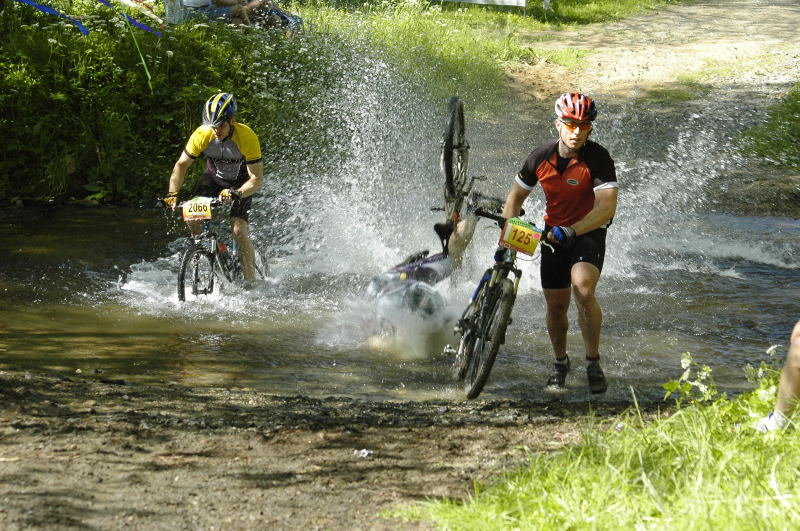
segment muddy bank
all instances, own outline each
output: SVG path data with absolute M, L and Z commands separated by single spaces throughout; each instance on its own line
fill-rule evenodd
M 408 523 L 391 516 L 390 511 L 400 505 L 443 496 L 461 498 L 471 492 L 474 482 L 493 478 L 503 470 L 525 465 L 526 447 L 531 451 L 551 451 L 578 441 L 590 418 L 589 404 L 563 406 L 556 402 L 373 402 L 334 397 L 324 400 L 266 395 L 246 389 L 204 389 L 172 385 L 150 386 L 103 379 L 98 375 L 53 375 L 7 370 L 0 372 L 0 529 L 120 528 L 128 526 L 151 529 L 426 529 L 426 523 Z M 620 414 L 624 406 L 594 403 L 591 415 L 602 429 Z

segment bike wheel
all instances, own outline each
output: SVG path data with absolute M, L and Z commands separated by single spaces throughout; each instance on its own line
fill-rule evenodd
M 255 267 L 256 277 L 262 280 L 268 279 L 269 267 L 266 254 L 261 252 L 256 247 L 255 252 Z
M 470 328 L 466 328 L 463 332 L 456 355 L 456 359 L 455 359 L 451 369 L 453 378 L 459 383 L 463 382 L 467 372 L 469 357 L 469 353 L 471 353 L 474 345 L 475 339 L 474 329 Z
M 464 385 L 467 398 L 471 399 L 477 397 L 481 392 L 489 376 L 500 346 L 504 343 L 506 330 L 515 300 L 513 282 L 506 278 L 488 295 L 493 299 L 487 301 L 475 324 L 475 338 L 467 363 Z
M 469 147 L 465 135 L 463 103 L 457 96 L 453 96 L 450 101 L 446 124 L 442 142 L 441 167 L 445 177 L 445 188 L 444 192 L 445 208 L 449 220 L 452 215 L 460 210 L 460 204 L 465 194 L 464 190 L 467 180 L 467 167 Z
M 195 299 L 202 295 L 209 295 L 213 293 L 214 289 L 214 267 L 215 263 L 213 255 L 204 249 L 191 248 L 186 251 L 182 257 L 178 279 L 178 297 L 181 302 L 190 301 Z
M 238 255 L 233 254 L 229 251 L 220 249 L 217 253 L 216 265 L 218 269 L 218 273 L 229 283 L 234 283 L 243 280 L 243 270 Z

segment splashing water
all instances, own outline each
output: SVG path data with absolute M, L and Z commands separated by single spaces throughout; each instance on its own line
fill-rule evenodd
M 256 244 L 270 256 L 270 283 L 254 292 L 233 288 L 201 305 L 188 307 L 177 302 L 176 281 L 182 231 L 153 239 L 161 248 L 124 250 L 118 239 L 91 252 L 109 253 L 108 259 L 81 265 L 80 258 L 54 266 L 38 256 L 39 275 L 27 277 L 11 266 L 0 279 L 8 303 L 6 312 L 15 312 L 3 346 L 8 359 L 19 365 L 70 368 L 88 363 L 138 379 L 169 379 L 209 385 L 248 385 L 272 392 L 395 398 L 462 397 L 449 381 L 447 360 L 438 355 L 444 342 L 452 341 L 449 324 L 435 326 L 393 314 L 395 335 L 387 336 L 374 328 L 373 310 L 362 297 L 369 278 L 420 249 L 439 250 L 432 226 L 442 215 L 428 211 L 442 201 L 438 151 L 446 104 L 421 96 L 420 89 L 369 51 L 358 51 L 342 69 L 340 85 L 314 103 L 307 119 L 329 139 L 319 153 L 309 144 L 307 159 L 282 160 L 268 176 L 264 192 L 255 199 L 250 228 Z M 616 161 L 621 190 L 618 211 L 608 236 L 606 262 L 598 293 L 605 317 L 601 351 L 611 387 L 605 399 L 629 400 L 631 386 L 643 400 L 661 398 L 660 384 L 680 373 L 680 353 L 690 350 L 697 362 L 712 365 L 720 388 L 740 389 L 746 386 L 741 367 L 761 360 L 768 345 L 786 340 L 789 322 L 797 318 L 797 279 L 800 227 L 796 220 L 745 217 L 712 211 L 711 192 L 725 187 L 732 175 L 757 167 L 737 154 L 732 137 L 761 119 L 762 100 L 718 93 L 716 105 L 686 104 L 667 113 L 612 99 L 604 102 L 593 138 L 607 147 Z M 524 398 L 540 396 L 552 358 L 536 261 L 521 262 L 524 275 L 508 335 L 483 396 Z M 504 198 L 529 150 L 554 137 L 549 110 L 520 112 L 512 101 L 506 113 L 481 122 L 467 109 L 471 172 L 488 178 L 477 185 L 483 193 Z M 460 271 L 437 287 L 447 301 L 449 318 L 458 317 L 483 270 L 489 265 L 497 239 L 497 228 L 482 220 Z M 574 314 L 568 347 L 575 366 L 562 400 L 586 400 L 587 392 L 579 361 L 583 351 Z M 544 204 L 536 188 L 525 206 L 530 219 L 540 224 Z M 121 281 L 109 262 L 130 260 L 123 252 L 137 256 Z M 41 278 L 56 278 L 60 288 L 47 287 Z M 715 109 L 722 105 L 732 110 L 721 119 Z M 21 245 L 9 235 L 8 252 Z M 36 312 L 16 300 L 35 301 Z M 45 327 L 48 337 L 31 332 Z

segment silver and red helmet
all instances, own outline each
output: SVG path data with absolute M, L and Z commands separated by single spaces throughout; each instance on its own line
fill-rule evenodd
M 202 119 L 204 125 L 212 127 L 218 127 L 233 117 L 236 113 L 236 99 L 232 94 L 220 92 L 211 97 L 204 105 Z
M 564 93 L 556 100 L 555 107 L 555 113 L 558 118 L 562 120 L 585 121 L 594 121 L 597 115 L 597 111 L 594 101 L 590 98 L 580 93 Z

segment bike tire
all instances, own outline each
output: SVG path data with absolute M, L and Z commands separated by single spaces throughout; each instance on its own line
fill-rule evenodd
M 468 359 L 468 363 L 464 383 L 464 389 L 468 399 L 476 398 L 482 391 L 487 381 L 500 347 L 504 343 L 506 331 L 515 300 L 514 287 L 513 282 L 506 278 L 501 280 L 488 303 L 476 324 L 475 340 L 471 354 Z
M 469 357 L 468 353 L 472 351 L 475 340 L 474 330 L 471 328 L 467 328 L 463 333 L 460 341 L 456 359 L 452 366 L 452 376 L 459 384 L 463 383 L 467 372 Z
M 233 283 L 241 281 L 244 278 L 243 271 L 240 261 L 239 256 L 234 254 L 227 250 L 223 251 L 218 249 L 216 264 L 219 274 L 229 283 Z
M 463 102 L 458 96 L 453 96 L 450 101 L 444 134 L 442 142 L 441 165 L 445 178 L 445 209 L 449 217 L 460 209 L 459 200 L 463 199 L 465 186 L 467 182 L 468 144 L 466 140 L 465 132 Z
M 213 293 L 215 285 L 215 274 L 214 272 L 215 262 L 213 254 L 204 249 L 190 248 L 182 256 L 178 278 L 178 295 L 179 301 L 184 302 L 196 298 L 200 295 L 209 295 Z
M 255 264 L 255 270 L 257 278 L 264 280 L 268 279 L 269 271 L 269 266 L 266 254 L 261 252 L 256 247 L 255 252 L 256 261 Z

